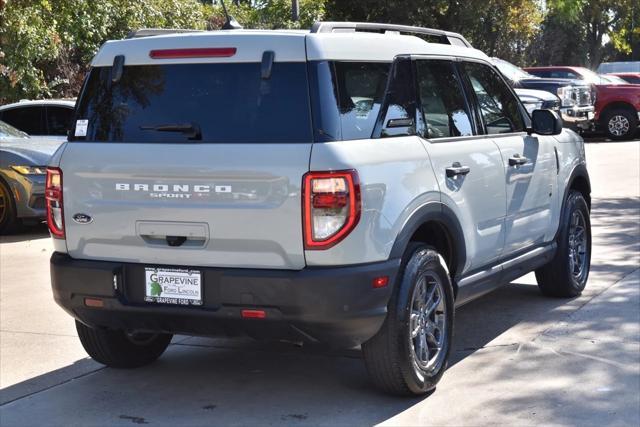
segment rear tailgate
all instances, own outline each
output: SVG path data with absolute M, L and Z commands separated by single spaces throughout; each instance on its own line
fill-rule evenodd
M 145 144 L 69 143 L 62 159 L 66 237 L 69 254 L 74 258 L 198 266 L 212 266 L 282 268 L 300 269 L 304 266 L 300 195 L 301 177 L 307 170 L 310 144 L 213 144 L 201 145 L 161 144 L 151 146 Z M 165 235 L 184 236 L 189 239 L 180 246 L 172 247 L 166 242 Z M 79 213 L 88 215 L 94 220 L 89 223 L 76 223 L 72 217 Z
M 299 269 L 305 266 L 302 234 L 301 187 L 302 176 L 307 172 L 312 141 L 303 36 L 295 35 L 263 37 L 246 33 L 165 37 L 109 43 L 98 55 L 79 101 L 73 135 L 61 160 L 64 190 L 64 215 L 68 253 L 75 258 L 192 266 Z M 264 51 L 275 51 L 270 74 L 265 77 Z M 113 58 L 125 51 L 124 69 L 114 71 Z M 157 50 L 170 49 L 165 59 Z M 180 58 L 183 47 L 188 58 Z

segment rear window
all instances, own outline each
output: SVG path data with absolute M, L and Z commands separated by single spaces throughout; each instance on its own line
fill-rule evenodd
M 312 134 L 306 67 L 306 63 L 282 63 L 274 62 L 270 79 L 261 78 L 261 63 L 184 64 L 125 66 L 120 80 L 114 83 L 111 79 L 111 67 L 92 68 L 79 102 L 71 134 L 73 140 L 102 142 L 161 143 L 187 142 L 218 143 L 282 143 L 311 142 Z M 81 126 L 75 129 L 77 122 L 87 120 L 86 136 Z

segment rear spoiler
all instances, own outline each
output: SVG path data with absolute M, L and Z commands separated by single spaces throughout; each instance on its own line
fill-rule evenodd
M 128 39 L 154 36 L 170 34 L 181 33 L 188 33 L 203 32 L 203 30 L 187 29 L 173 29 L 151 28 L 144 28 L 130 31 L 126 37 Z

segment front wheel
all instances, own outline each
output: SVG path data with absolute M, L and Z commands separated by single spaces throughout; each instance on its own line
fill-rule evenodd
M 0 181 L 0 235 L 11 234 L 17 230 L 19 222 L 16 216 L 16 209 L 14 200 L 9 189 L 1 179 Z
M 80 322 L 76 321 L 76 328 L 81 342 L 86 352 L 96 361 L 110 367 L 117 368 L 134 368 L 143 366 L 151 363 L 161 356 L 172 340 L 172 334 L 130 333 L 119 330 L 99 329 L 89 327 Z
M 585 288 L 590 269 L 591 251 L 591 226 L 588 205 L 580 192 L 571 189 L 565 203 L 562 214 L 560 228 L 557 239 L 557 250 L 553 259 L 547 264 L 535 271 L 535 273 L 539 288 L 544 295 L 558 297 L 575 297 L 580 295 Z
M 388 393 L 402 395 L 421 395 L 433 390 L 445 371 L 452 343 L 454 314 L 454 298 L 451 282 L 443 258 L 433 249 L 423 245 L 412 245 L 407 252 L 401 273 L 389 305 L 386 319 L 380 331 L 362 346 L 365 363 L 370 376 L 375 385 Z

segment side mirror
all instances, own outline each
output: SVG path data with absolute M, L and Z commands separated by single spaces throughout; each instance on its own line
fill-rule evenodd
M 541 135 L 557 135 L 562 132 L 563 122 L 560 116 L 552 110 L 534 110 L 532 113 L 532 125 L 530 129 L 528 129 L 528 134 L 530 135 L 534 133 Z

